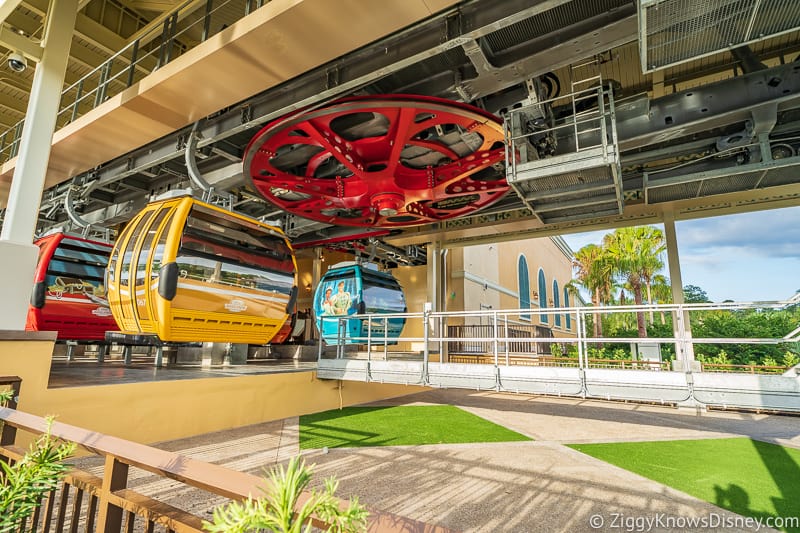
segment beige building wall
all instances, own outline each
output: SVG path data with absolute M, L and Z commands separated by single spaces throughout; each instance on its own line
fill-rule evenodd
M 572 278 L 572 252 L 561 238 L 547 238 L 527 239 L 527 240 L 475 246 L 452 250 L 453 262 L 453 269 L 449 272 L 453 289 L 461 293 L 462 309 L 467 311 L 484 309 L 515 310 L 520 308 L 519 265 L 521 256 L 525 257 L 528 269 L 531 309 L 538 310 L 543 292 L 538 282 L 540 269 L 545 276 L 544 306 L 553 310 L 558 302 L 558 308 L 576 305 L 570 295 L 568 305 L 565 304 L 564 287 Z M 552 328 L 554 336 L 574 336 L 576 332 L 574 317 L 570 317 L 569 327 L 564 313 L 559 313 L 559 324 L 553 315 L 547 316 L 544 322 L 540 313 L 524 313 L 514 318 Z M 558 300 L 553 295 L 554 280 L 558 287 Z

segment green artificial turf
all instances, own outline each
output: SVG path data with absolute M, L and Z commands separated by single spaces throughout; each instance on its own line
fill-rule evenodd
M 687 493 L 706 501 L 739 514 L 756 518 L 800 516 L 800 450 L 743 438 L 721 439 L 570 445 L 574 449 Z M 783 530 L 800 531 L 800 528 L 784 527 Z
M 525 441 L 531 439 L 453 406 L 438 405 L 434 406 L 354 407 L 300 416 L 300 449 L 329 447 L 350 447 L 488 442 Z

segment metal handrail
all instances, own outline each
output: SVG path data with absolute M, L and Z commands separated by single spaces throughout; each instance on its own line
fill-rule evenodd
M 340 335 L 336 341 L 338 346 L 337 358 L 344 358 L 344 337 L 351 344 L 369 344 L 370 354 L 376 345 L 383 343 L 384 359 L 388 360 L 390 353 L 387 346 L 387 341 L 394 343 L 424 342 L 425 346 L 453 342 L 469 345 L 477 349 L 485 347 L 487 353 L 496 357 L 503 350 L 508 361 L 509 345 L 519 346 L 529 342 L 531 346 L 545 343 L 576 344 L 578 348 L 578 367 L 583 368 L 591 367 L 587 349 L 590 344 L 612 343 L 649 344 L 675 344 L 676 348 L 680 346 L 707 344 L 732 344 L 775 345 L 796 342 L 800 342 L 800 327 L 785 336 L 773 338 L 745 337 L 729 338 L 707 337 L 693 337 L 687 333 L 691 330 L 691 311 L 699 311 L 783 308 L 796 302 L 790 299 L 781 301 L 631 305 L 619 306 L 539 308 L 534 313 L 542 315 L 560 315 L 569 314 L 575 317 L 576 337 L 509 336 L 507 328 L 501 331 L 500 324 L 518 323 L 512 317 L 531 313 L 531 309 L 520 309 L 374 314 L 362 314 L 342 316 L 320 317 L 324 320 L 338 320 Z M 587 316 L 600 314 L 639 313 L 648 311 L 673 313 L 679 319 L 674 323 L 675 335 L 671 337 L 593 337 L 586 335 L 584 330 Z M 403 336 L 387 338 L 383 331 L 368 329 L 366 336 L 346 336 L 346 320 L 365 320 L 371 325 L 373 320 L 384 320 L 390 318 L 403 318 L 408 323 L 414 320 L 423 320 L 423 336 Z M 486 331 L 476 331 L 480 334 L 453 338 L 447 335 L 447 318 L 457 319 L 488 320 L 487 324 L 464 324 L 469 325 L 483 325 L 485 330 L 493 328 L 494 334 L 487 337 Z M 432 324 L 440 324 L 438 334 L 430 328 Z M 689 323 L 684 325 L 683 316 L 689 317 Z M 521 322 L 526 326 L 537 326 L 537 324 Z M 323 352 L 320 344 L 319 358 L 322 359 Z M 538 349 L 530 354 L 539 354 Z

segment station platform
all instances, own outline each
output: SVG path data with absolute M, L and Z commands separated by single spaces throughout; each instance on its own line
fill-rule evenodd
M 177 366 L 156 368 L 150 361 L 126 366 L 119 361 L 99 363 L 92 361 L 52 362 L 48 388 L 80 387 L 85 386 L 163 381 L 200 379 L 249 375 L 308 371 L 316 368 L 316 361 L 301 361 L 290 359 L 270 359 L 251 362 L 245 365 L 214 365 L 207 367 L 183 364 Z
M 335 475 L 340 482 L 338 494 L 342 497 L 358 496 L 363 504 L 457 531 L 484 532 L 614 531 L 608 522 L 614 514 L 632 517 L 662 513 L 673 516 L 737 515 L 679 491 L 578 452 L 565 445 L 574 443 L 717 438 L 744 436 L 800 449 L 800 417 L 745 413 L 691 411 L 648 405 L 449 389 L 424 392 L 370 405 L 412 405 L 441 404 L 454 405 L 535 439 L 527 442 L 347 448 L 303 452 L 308 463 L 316 463 L 313 483 L 319 487 L 325 477 Z M 300 452 L 298 421 L 296 417 L 156 444 L 161 448 L 257 475 Z M 169 503 L 210 517 L 212 508 L 221 503 L 198 491 L 187 490 L 168 480 L 137 471 L 132 487 L 146 494 L 169 498 Z M 590 518 L 598 513 L 608 520 L 603 528 L 591 527 Z M 89 458 L 81 460 L 83 469 L 102 469 Z

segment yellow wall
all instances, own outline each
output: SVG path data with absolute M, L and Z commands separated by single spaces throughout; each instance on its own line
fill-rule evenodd
M 297 310 L 313 310 L 313 296 L 316 289 L 316 285 L 313 281 L 313 260 L 310 256 L 313 252 L 310 250 L 303 250 L 297 257 L 298 279 L 298 292 Z M 324 249 L 320 275 L 324 275 L 330 267 L 340 262 L 354 260 L 354 256 L 340 252 L 325 250 Z
M 300 372 L 201 379 L 115 384 L 47 389 L 53 341 L 0 341 L 0 376 L 20 376 L 22 380 L 18 410 L 42 416 L 53 414 L 62 422 L 137 442 L 148 443 L 173 439 L 336 408 L 342 405 L 352 405 L 424 391 L 423 387 L 351 382 L 341 382 L 316 379 L 316 372 Z
M 424 311 L 424 304 L 430 300 L 427 289 L 427 267 L 424 265 L 420 266 L 404 266 L 396 268 L 391 271 L 400 284 L 404 292 L 408 312 L 413 313 L 420 313 Z M 402 337 L 420 337 L 424 336 L 422 320 L 407 320 L 402 333 Z M 416 342 L 413 347 L 408 343 L 399 343 L 396 349 L 400 351 L 418 350 L 422 348 Z

